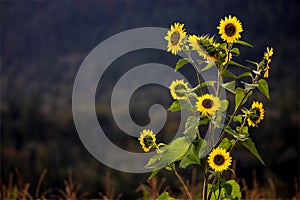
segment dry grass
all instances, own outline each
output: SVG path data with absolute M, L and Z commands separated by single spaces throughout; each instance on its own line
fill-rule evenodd
M 121 199 L 122 195 L 123 194 L 118 194 L 115 198 L 115 189 L 113 185 L 111 183 L 110 174 L 111 173 L 107 172 L 105 178 L 105 185 L 106 191 L 105 189 L 105 194 L 104 194 L 100 192 L 99 193 L 100 196 L 102 200 L 117 200 Z
M 15 167 L 14 172 L 14 173 L 10 173 L 9 177 L 9 181 L 7 185 L 5 185 L 2 181 L 1 179 L 0 183 L 1 191 L 0 195 L 0 199 L 27 199 L 31 200 L 36 199 L 46 199 L 46 195 L 52 190 L 48 189 L 41 193 L 40 190 L 43 181 L 47 172 L 47 169 L 44 170 L 40 176 L 38 180 L 36 188 L 34 193 L 32 195 L 29 190 L 30 188 L 30 183 L 28 182 L 24 183 L 22 179 L 18 169 L 16 168 Z M 17 178 L 17 183 L 15 186 L 14 183 L 14 174 Z
M 28 200 L 39 199 L 43 200 L 48 198 L 61 200 L 64 199 L 73 200 L 86 199 L 89 197 L 87 192 L 80 192 L 81 186 L 82 185 L 74 183 L 71 170 L 68 173 L 67 180 L 64 180 L 64 188 L 55 190 L 51 193 L 51 189 L 41 190 L 43 182 L 47 173 L 47 168 L 42 172 L 34 188 L 33 188 L 29 182 L 24 182 L 22 179 L 18 169 L 14 169 L 14 173 L 10 173 L 7 185 L 0 180 L 1 193 L 0 194 L 0 199 L 8 199 L 12 200 L 19 199 L 30 199 Z M 281 199 L 280 194 L 276 190 L 274 181 L 270 178 L 267 179 L 267 183 L 264 187 L 258 183 L 257 178 L 256 171 L 253 169 L 252 178 L 252 188 L 249 187 L 245 179 L 237 179 L 240 185 L 243 196 L 243 199 L 255 199 L 259 200 L 270 199 Z M 156 199 L 162 192 L 167 191 L 169 192 L 171 196 L 174 195 L 170 189 L 170 187 L 165 185 L 166 178 L 160 179 L 156 177 L 147 181 L 147 184 L 140 184 L 136 191 L 143 194 L 139 199 L 150 199 L 148 200 Z M 120 200 L 123 194 L 115 194 L 115 188 L 111 182 L 111 177 L 109 172 L 107 172 L 105 178 L 105 189 L 104 193 L 100 192 L 98 194 L 100 197 L 96 199 L 109 200 Z M 202 183 L 196 181 L 197 177 L 197 170 L 193 168 L 191 179 L 185 181 L 188 188 L 191 193 L 193 199 L 200 199 L 201 197 Z M 294 178 L 294 188 L 295 194 L 292 199 L 296 200 L 300 199 L 300 194 L 299 189 L 298 178 Z M 184 198 L 184 192 L 182 188 L 179 188 L 181 193 L 176 197 L 180 199 Z
M 140 185 L 136 190 L 136 192 L 142 192 L 142 195 L 144 195 L 140 198 L 138 199 L 146 199 L 153 200 L 157 198 L 161 193 L 168 190 L 169 188 L 169 186 L 167 186 L 163 187 L 166 180 L 166 178 L 162 178 L 161 180 L 156 177 L 155 177 L 150 180 L 147 181 L 147 184 L 140 184 Z
M 81 193 L 80 191 L 81 185 L 79 184 L 75 184 L 72 179 L 72 173 L 70 170 L 68 173 L 68 179 L 63 181 L 65 186 L 64 190 L 61 189 L 57 189 L 58 193 L 58 195 L 52 195 L 57 199 L 61 200 L 65 199 L 76 200 L 82 199 L 87 197 L 89 193 L 87 192 L 85 192 Z

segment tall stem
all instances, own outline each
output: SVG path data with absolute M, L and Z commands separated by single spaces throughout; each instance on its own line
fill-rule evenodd
M 207 178 L 208 180 L 207 175 L 207 173 L 206 168 L 203 174 L 204 174 L 204 181 L 203 185 L 204 183 L 203 190 L 203 194 L 202 192 L 203 198 L 203 200 L 207 200 L 207 188 L 208 190 L 207 186 L 208 188 L 208 183 Z
M 204 93 L 201 83 L 200 72 L 196 64 L 192 58 L 190 54 L 191 53 L 186 54 L 188 55 L 188 58 L 190 62 L 194 68 L 195 69 L 198 81 L 198 83 L 200 87 L 201 94 L 205 94 Z
M 183 180 L 176 170 L 175 167 L 175 166 L 172 168 L 176 176 L 179 180 L 185 191 L 188 198 L 188 200 L 192 200 L 192 197 L 188 189 Z

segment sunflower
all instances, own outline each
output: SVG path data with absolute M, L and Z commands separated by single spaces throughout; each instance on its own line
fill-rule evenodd
M 208 161 L 210 167 L 217 172 L 221 172 L 228 169 L 229 166 L 231 165 L 232 159 L 230 156 L 229 152 L 226 152 L 226 150 L 218 147 L 218 148 L 215 149 L 209 154 Z
M 183 100 L 187 98 L 186 94 L 185 94 L 188 89 L 188 83 L 185 83 L 183 79 L 179 80 L 172 81 L 172 82 L 169 87 L 171 95 L 174 98 L 172 99 L 179 100 Z
M 175 23 L 174 25 L 171 25 L 171 27 L 167 34 L 167 36 L 165 36 L 165 38 L 168 42 L 168 52 L 171 51 L 174 55 L 178 54 L 176 53 L 181 50 L 182 42 L 186 35 L 186 33 L 183 28 L 184 24 Z
M 140 136 L 138 140 L 139 140 L 143 150 L 146 152 L 148 152 L 152 147 L 156 145 L 156 137 L 152 130 L 146 129 L 145 129 L 140 132 Z
M 243 31 L 241 22 L 234 16 L 233 18 L 230 14 L 227 19 L 227 17 L 226 16 L 224 20 L 222 19 L 221 18 L 220 24 L 217 28 L 219 29 L 219 34 L 220 34 L 222 39 L 228 43 L 233 43 L 241 37 L 240 33 Z
M 205 60 L 214 61 L 214 62 L 218 59 L 215 57 L 217 52 L 216 49 L 217 48 L 219 44 L 214 41 L 214 37 L 210 37 L 206 35 L 205 36 L 201 36 L 191 35 L 188 37 L 188 41 L 193 50 L 195 50 L 198 52 L 199 56 L 203 57 Z
M 215 97 L 209 94 L 206 94 L 198 98 L 197 107 L 200 112 L 204 115 L 211 115 L 220 108 L 220 101 L 218 97 Z
M 250 113 L 247 120 L 248 121 L 248 125 L 254 127 L 261 122 L 264 116 L 264 112 L 263 105 L 261 102 L 256 102 L 254 101 L 250 110 Z
M 267 47 L 267 51 L 264 54 L 263 62 L 264 64 L 264 78 L 268 78 L 269 75 L 270 65 L 272 59 L 273 53 L 273 48 L 271 48 Z

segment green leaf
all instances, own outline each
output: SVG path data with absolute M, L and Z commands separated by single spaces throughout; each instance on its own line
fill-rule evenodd
M 196 142 L 194 142 L 190 145 L 188 150 L 187 152 L 182 159 L 179 164 L 180 169 L 181 168 L 185 168 L 190 165 L 193 164 L 200 164 L 199 153 L 201 147 L 203 143 L 203 139 L 201 139 Z
M 206 117 L 202 119 L 200 119 L 199 124 L 199 126 L 208 124 L 210 121 L 211 120 L 207 117 Z
M 228 63 L 228 65 L 234 65 L 239 67 L 242 68 L 247 69 L 251 69 L 248 67 L 243 65 L 232 60 L 231 59 Z
M 233 48 L 229 51 L 232 53 L 238 56 L 240 55 L 240 53 L 239 49 L 235 47 L 236 48 Z
M 208 81 L 201 83 L 202 88 L 203 87 L 208 86 L 214 87 L 216 81 Z
M 244 141 L 248 138 L 244 136 L 246 135 L 244 135 L 240 134 L 236 131 L 231 128 L 232 127 L 226 126 L 225 125 L 224 129 L 226 132 L 230 134 L 235 138 L 241 141 Z
M 234 122 L 237 122 L 242 123 L 242 115 L 238 115 L 233 117 Z
M 231 92 L 234 94 L 235 94 L 235 90 L 236 82 L 235 81 L 231 81 L 223 84 L 221 84 L 222 87 Z
M 242 88 L 238 87 L 237 89 L 236 87 L 235 94 L 236 92 L 235 99 L 235 109 L 236 111 L 238 107 L 241 103 L 245 95 L 244 90 Z
M 248 93 L 243 89 L 239 87 L 237 89 L 236 87 L 235 103 L 235 110 L 239 108 L 238 107 L 242 105 L 247 101 L 248 97 L 252 95 L 253 92 L 252 91 L 248 92 Z M 247 93 L 247 95 L 245 94 Z
M 220 101 L 220 105 L 219 112 L 223 112 L 227 110 L 228 108 L 229 103 L 228 100 L 225 99 Z
M 169 145 L 166 145 L 160 154 L 158 153 L 153 156 L 146 165 L 145 167 L 148 168 L 152 168 L 155 170 L 161 169 L 176 161 L 181 159 L 184 156 L 188 149 L 191 143 L 190 139 L 189 139 L 185 137 L 180 137 L 176 139 Z
M 179 101 L 174 101 L 168 109 L 168 111 L 170 111 L 174 113 L 175 112 L 177 112 L 181 110 L 181 107 Z
M 245 141 L 241 141 L 241 144 L 249 150 L 250 150 L 251 153 L 256 156 L 257 160 L 258 159 L 264 166 L 265 164 L 262 159 L 256 148 L 254 143 L 253 142 L 250 138 L 246 139 Z
M 158 174 L 161 170 L 162 169 L 156 169 L 158 170 L 154 170 L 148 178 L 149 181 L 151 179 Z
M 240 40 L 236 40 L 235 43 L 239 44 L 253 48 L 251 47 L 254 47 L 250 44 L 244 41 Z
M 182 100 L 177 100 L 175 101 L 174 101 L 168 109 L 168 111 L 171 111 L 172 113 L 177 112 L 183 109 L 193 109 L 193 107 L 189 104 L 186 102 Z
M 226 69 L 222 71 L 222 76 L 225 76 L 236 79 L 238 77 L 229 71 L 229 70 Z
M 218 147 L 220 148 L 224 148 L 223 149 L 227 150 L 231 147 L 231 143 L 228 138 L 224 138 L 221 143 L 220 143 Z
M 263 79 L 260 79 L 258 82 L 258 87 L 257 87 L 261 93 L 267 97 L 269 99 L 270 99 L 268 85 L 267 81 Z
M 240 187 L 238 183 L 234 180 L 230 180 L 225 183 L 222 183 L 221 186 L 220 199 L 225 199 L 240 200 L 242 196 L 240 191 Z M 218 198 L 219 194 L 219 189 L 216 188 L 217 184 L 213 187 L 212 187 L 210 183 L 208 186 L 210 190 L 214 192 L 211 197 L 211 200 L 215 200 Z
M 155 199 L 157 200 L 175 200 L 175 198 L 169 196 L 169 193 L 165 191 L 166 192 L 163 192 L 160 196 Z
M 198 117 L 194 116 L 189 116 L 187 119 L 185 126 L 185 129 L 184 133 L 186 136 L 192 140 L 195 138 L 197 133 L 198 129 L 199 122 Z
M 245 72 L 237 76 L 237 78 L 249 77 L 253 77 L 252 73 L 250 72 Z
M 239 134 L 245 135 L 244 136 L 246 139 L 249 135 L 248 131 L 248 127 L 246 126 L 243 127 L 241 131 L 241 127 L 239 125 L 238 127 L 237 125 L 236 130 Z
M 245 125 L 242 129 L 242 134 L 246 135 L 247 137 L 248 135 L 248 127 L 246 126 Z
M 181 58 L 181 60 L 180 58 L 176 64 L 175 71 L 179 70 L 180 68 L 190 62 L 186 59 L 184 58 Z
M 233 199 L 241 199 L 242 196 L 241 193 L 239 184 L 234 180 L 230 180 L 226 182 L 226 185 L 230 185 L 231 187 L 231 191 L 227 191 L 226 188 L 227 187 L 223 187 L 225 188 L 225 193 L 227 197 L 227 195 L 229 196 Z
M 215 67 L 215 63 L 213 62 L 208 62 L 208 64 L 200 71 L 202 72 L 207 70 L 213 67 L 214 65 Z
M 250 84 L 242 81 L 241 83 L 243 83 L 245 88 L 245 90 L 251 90 L 259 86 L 257 85 L 259 84 Z

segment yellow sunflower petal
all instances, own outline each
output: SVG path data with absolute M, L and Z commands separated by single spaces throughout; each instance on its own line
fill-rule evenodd
M 217 28 L 219 29 L 219 33 L 224 41 L 228 43 L 233 43 L 241 37 L 240 33 L 243 31 L 242 25 L 241 22 L 234 16 L 233 18 L 230 14 L 227 18 L 226 16 L 225 19 L 221 19 L 220 24 Z
M 255 100 L 252 104 L 252 106 L 250 110 L 250 114 L 251 113 L 254 115 L 249 117 L 248 117 L 247 121 L 249 126 L 255 127 L 263 120 L 264 116 L 264 112 L 265 112 L 263 108 L 263 104 L 260 102 L 256 102 Z
M 211 115 L 215 113 L 220 107 L 220 101 L 218 97 L 215 97 L 209 94 L 206 94 L 198 98 L 198 100 L 196 104 L 199 112 L 200 112 L 204 115 Z
M 215 171 L 217 172 L 221 172 L 228 169 L 231 164 L 232 160 L 231 156 L 230 156 L 229 152 L 226 152 L 226 150 L 218 147 L 218 148 L 211 150 L 213 151 L 209 154 L 208 161 L 209 166 Z
M 184 24 L 175 23 L 174 25 L 171 25 L 171 27 L 167 34 L 167 36 L 165 36 L 165 38 L 168 42 L 167 51 L 173 53 L 171 54 L 177 55 L 178 51 L 181 51 L 183 43 L 183 39 L 185 38 L 186 34 L 186 33 L 183 28 Z

